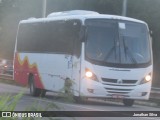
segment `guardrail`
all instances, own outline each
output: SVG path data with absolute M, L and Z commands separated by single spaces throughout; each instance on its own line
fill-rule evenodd
M 5 74 L 0 74 L 0 79 L 13 80 L 13 75 Z
M 152 90 L 158 91 L 156 90 L 160 91 L 160 88 L 154 87 L 152 87 Z
M 160 99 L 160 88 L 154 87 L 152 87 L 150 97 L 152 99 Z

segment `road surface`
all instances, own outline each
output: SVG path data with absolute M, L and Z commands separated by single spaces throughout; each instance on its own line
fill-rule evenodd
M 42 110 L 42 111 L 49 106 L 45 111 L 63 111 L 61 112 L 69 111 L 73 111 L 73 115 L 74 113 L 74 111 L 80 111 L 84 112 L 85 110 L 86 114 L 84 115 L 88 115 L 90 111 L 94 111 L 93 112 L 95 116 L 99 114 L 98 112 L 105 112 L 109 115 L 106 115 L 107 117 L 76 117 L 76 115 L 73 119 L 73 116 L 72 119 L 77 120 L 121 120 L 129 120 L 127 119 L 136 120 L 160 120 L 160 117 L 145 117 L 147 116 L 139 117 L 131 117 L 133 118 L 125 117 L 118 117 L 122 115 L 120 114 L 128 114 L 128 111 L 138 111 L 138 113 L 142 115 L 143 112 L 146 111 L 155 111 L 159 111 L 158 114 L 159 116 L 160 112 L 160 108 L 156 107 L 150 107 L 146 106 L 134 105 L 131 107 L 122 106 L 124 105 L 121 103 L 117 103 L 109 101 L 105 101 L 91 100 L 88 103 L 84 104 L 80 104 L 76 103 L 66 102 L 60 98 L 53 95 L 55 93 L 47 93 L 45 98 L 39 98 L 33 97 L 29 95 L 29 89 L 27 88 L 11 85 L 0 83 L 0 93 L 8 93 L 13 95 L 17 94 L 21 91 L 25 92 L 23 96 L 18 103 L 17 107 L 16 107 L 15 111 L 21 111 L 32 110 L 34 106 L 35 108 L 39 106 L 38 110 Z M 69 117 L 60 117 L 60 120 L 70 120 L 71 118 Z M 110 114 L 114 114 L 114 110 L 115 112 L 116 110 L 115 117 L 108 117 Z M 108 113 L 107 112 L 106 111 L 113 111 Z M 119 115 L 119 116 L 117 116 L 117 111 Z M 48 118 L 43 118 L 44 120 Z M 55 104 L 56 106 L 56 107 L 54 106 Z

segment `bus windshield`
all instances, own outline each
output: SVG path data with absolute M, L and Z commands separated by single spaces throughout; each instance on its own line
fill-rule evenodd
M 151 51 L 149 39 L 148 30 L 146 25 L 141 23 L 132 22 L 120 20 L 100 20 L 94 19 L 96 20 L 86 20 L 87 31 L 86 44 L 86 59 L 90 61 L 100 65 L 104 64 L 109 65 L 117 65 L 121 66 L 124 65 L 135 66 L 142 65 L 150 63 L 151 59 Z

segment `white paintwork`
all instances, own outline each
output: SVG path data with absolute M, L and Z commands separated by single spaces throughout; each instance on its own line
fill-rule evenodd
M 83 15 L 96 14 L 100 14 L 97 12 L 93 11 L 79 10 L 71 10 L 73 11 L 68 11 L 58 12 L 54 12 L 48 15 L 47 17 L 56 17 L 65 16 L 78 15 Z
M 31 53 L 20 53 L 20 59 L 23 60 L 24 60 L 25 56 L 27 56 L 30 64 L 31 65 L 35 63 L 37 64 L 38 70 L 38 71 L 40 74 L 41 79 L 45 89 L 55 91 L 63 90 L 61 89 L 65 86 L 64 85 L 65 78 L 70 78 L 71 74 L 71 70 L 72 70 L 70 66 L 68 66 L 68 61 L 72 60 L 71 59 L 71 56 L 62 54 L 61 55 L 55 54 L 49 54 Z
M 20 21 L 20 25 L 22 23 L 27 23 L 42 22 L 47 22 L 59 20 L 65 20 L 74 19 L 78 19 L 82 21 L 82 24 L 84 24 L 84 22 L 86 19 L 90 19 L 93 18 L 91 19 L 97 18 L 112 19 L 125 20 L 135 22 L 147 24 L 145 22 L 137 19 L 127 17 L 115 15 L 101 14 L 96 14 L 98 13 L 92 14 L 94 13 L 88 14 L 82 14 L 78 13 L 80 14 L 67 15 L 69 16 L 65 15 L 54 17 L 41 18 L 35 19 L 36 18 L 32 19 L 24 20 Z

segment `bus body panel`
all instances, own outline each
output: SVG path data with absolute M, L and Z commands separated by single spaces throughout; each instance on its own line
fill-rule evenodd
M 34 75 L 36 83 L 36 87 L 39 88 L 54 91 L 61 91 L 64 86 L 65 77 L 66 78 L 70 78 L 72 70 L 71 71 L 71 66 L 69 66 L 69 61 L 71 61 L 71 56 L 67 55 L 48 54 L 32 53 L 19 53 L 16 58 L 18 58 L 17 62 L 18 62 L 19 66 L 15 65 L 15 78 L 17 81 L 21 81 L 21 84 L 25 85 L 29 84 L 28 83 L 29 74 L 31 73 Z
M 73 59 L 72 66 L 73 64 L 72 73 L 72 78 L 71 76 L 72 84 L 73 93 L 75 96 L 79 96 L 80 95 L 80 91 L 79 93 L 80 89 L 80 86 L 81 82 L 80 84 L 81 78 L 80 79 L 81 75 L 81 58 L 82 57 L 78 58 L 74 56 L 73 55 Z

